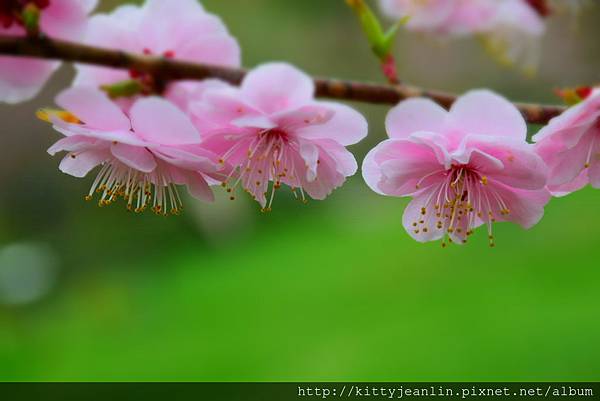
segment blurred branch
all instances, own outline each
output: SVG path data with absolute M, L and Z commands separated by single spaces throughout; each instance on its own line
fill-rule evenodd
M 158 57 L 154 57 L 95 47 L 54 39 L 0 36 L 0 54 L 21 57 L 32 57 L 90 64 L 114 68 L 129 69 L 151 74 L 157 79 L 166 82 L 176 80 L 200 80 L 210 78 L 217 78 L 238 85 L 246 74 L 246 70 L 199 64 Z M 396 104 L 403 99 L 415 97 L 427 97 L 447 108 L 456 100 L 457 95 L 404 84 L 388 85 L 323 78 L 315 78 L 316 94 L 319 97 L 379 104 Z M 544 124 L 565 110 L 562 106 L 514 103 L 529 123 Z

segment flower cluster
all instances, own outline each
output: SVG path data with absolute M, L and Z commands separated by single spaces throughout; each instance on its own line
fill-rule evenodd
M 59 168 L 65 173 L 80 178 L 97 169 L 87 200 L 96 199 L 101 207 L 120 201 L 132 212 L 151 210 L 160 215 L 179 214 L 184 205 L 179 187 L 184 185 L 195 199 L 214 201 L 213 187 L 223 187 L 233 201 L 239 188 L 248 193 L 265 211 L 270 211 L 277 192 L 285 185 L 298 200 L 324 199 L 359 170 L 356 159 L 347 148 L 367 137 L 368 123 L 360 113 L 343 104 L 316 100 L 314 79 L 288 63 L 266 63 L 247 72 L 239 87 L 219 80 L 161 82 L 160 77 L 134 69 L 128 71 L 80 64 L 72 86 L 55 97 L 59 109 L 42 109 L 37 115 L 64 136 L 47 151 L 52 155 L 66 151 Z M 489 90 L 474 90 L 458 98 L 448 111 L 430 100 L 418 98 L 403 101 L 389 112 L 386 122 L 388 137 L 368 153 L 362 166 L 362 176 L 370 188 L 380 195 L 412 198 L 402 217 L 405 229 L 415 240 L 466 243 L 477 227 L 485 226 L 491 247 L 495 244 L 493 224 L 508 221 L 529 229 L 541 219 L 551 196 L 562 196 L 589 184 L 600 189 L 600 88 L 573 91 L 578 104 L 550 122 L 528 144 L 526 122 L 514 104 Z M 0 0 L 0 33 L 20 36 L 32 34 L 28 13 L 40 13 L 39 30 L 46 35 L 69 39 L 82 35 L 84 44 L 173 59 L 232 67 L 241 66 L 239 45 L 219 18 L 205 11 L 196 0 L 147 0 L 143 6 L 124 5 L 113 12 L 86 18 L 95 5 L 93 0 Z M 542 16 L 549 12 L 544 1 L 506 0 L 463 0 L 441 1 L 381 0 L 384 10 L 397 17 L 410 15 L 410 29 L 458 35 L 490 32 L 515 35 L 514 25 L 540 34 L 543 30 Z M 58 64 L 52 62 L 2 57 L 0 61 L 0 100 L 12 103 L 34 96 Z M 519 51 L 509 50 L 510 58 L 519 58 Z
M 50 155 L 63 151 L 68 152 L 59 166 L 62 172 L 81 178 L 99 165 L 100 169 L 86 200 L 98 194 L 100 206 L 106 206 L 122 198 L 129 209 L 140 213 L 148 208 L 159 214 L 179 213 L 183 205 L 176 186 L 185 184 L 193 196 L 206 201 L 213 200 L 212 186 L 221 185 L 235 198 L 234 191 L 240 186 L 267 211 L 271 209 L 275 193 L 283 185 L 290 187 L 293 195 L 306 203 L 307 198 L 323 199 L 357 171 L 357 162 L 346 146 L 356 143 L 367 135 L 367 122 L 361 114 L 342 104 L 314 100 L 315 86 L 311 78 L 293 66 L 283 63 L 272 63 L 257 67 L 248 73 L 239 88 L 221 81 L 179 82 L 164 85 L 149 74 L 79 64 L 73 86 L 55 99 L 61 110 L 43 110 L 39 117 L 52 123 L 55 129 L 65 136 L 49 149 Z M 99 14 L 90 18 L 84 42 L 92 45 L 196 62 L 235 67 L 240 65 L 240 48 L 219 18 L 206 12 L 196 0 L 181 0 L 175 5 L 168 0 L 149 0 L 142 6 L 121 6 L 110 14 Z M 98 88 L 114 88 L 125 82 L 134 82 L 142 89 L 129 96 L 112 99 Z

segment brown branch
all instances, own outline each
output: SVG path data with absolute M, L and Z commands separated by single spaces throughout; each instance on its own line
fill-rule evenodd
M 200 80 L 208 78 L 217 78 L 238 85 L 246 74 L 246 70 L 221 67 L 129 53 L 117 50 L 104 49 L 75 43 L 45 38 L 27 38 L 0 36 L 0 54 L 14 56 L 52 59 L 126 69 L 131 69 L 152 74 L 159 79 L 164 81 L 179 80 Z M 402 84 L 393 86 L 378 84 L 322 78 L 315 78 L 316 93 L 319 97 L 379 104 L 395 104 L 404 99 L 420 96 L 430 98 L 447 109 L 455 100 L 457 95 Z M 537 104 L 515 103 L 525 118 L 529 123 L 544 124 L 565 110 L 562 106 L 541 105 Z

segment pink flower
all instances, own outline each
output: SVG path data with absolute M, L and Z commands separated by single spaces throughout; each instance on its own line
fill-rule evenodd
M 542 218 L 544 205 L 550 200 L 550 194 L 545 190 L 547 169 L 543 161 L 526 142 L 526 123 L 516 108 L 505 99 L 489 91 L 471 91 L 458 99 L 448 112 L 428 99 L 413 99 L 402 102 L 388 114 L 386 125 L 390 139 L 381 143 L 368 154 L 363 165 L 363 178 L 374 191 L 383 195 L 413 198 L 404 213 L 403 224 L 408 233 L 418 241 L 423 242 L 449 237 L 452 242 L 464 243 L 476 228 L 486 223 L 491 246 L 493 242 L 492 224 L 497 221 L 511 221 L 527 228 L 532 227 Z
M 549 166 L 548 189 L 556 196 L 564 196 L 581 188 L 589 183 L 595 188 L 600 188 L 600 89 L 595 89 L 587 98 L 561 115 L 555 118 L 537 134 L 533 138 L 536 143 L 536 150 Z
M 540 58 L 541 41 L 546 29 L 543 17 L 525 0 L 504 0 L 498 3 L 495 15 L 483 29 L 485 43 L 488 49 L 504 64 L 511 66 L 518 66 L 525 72 L 530 74 L 536 71 Z
M 501 0 L 430 0 L 426 1 L 414 0 L 380 0 L 381 7 L 385 14 L 392 18 L 398 19 L 407 18 L 406 28 L 413 31 L 446 35 L 460 35 L 477 33 L 481 30 L 483 25 L 493 18 L 496 8 L 494 3 Z
M 529 72 L 535 69 L 539 61 L 541 36 L 545 33 L 544 15 L 527 0 L 380 0 L 383 12 L 394 18 L 409 18 L 406 26 L 409 30 L 443 36 L 450 36 L 481 35 L 485 40 L 487 48 L 503 63 L 513 65 L 518 65 Z
M 238 168 L 238 173 L 222 184 L 229 187 L 229 191 L 240 185 L 256 199 L 266 211 L 270 209 L 275 192 L 283 184 L 290 186 L 297 197 L 305 201 L 305 193 L 315 199 L 323 199 L 336 188 L 342 185 L 347 177 L 356 173 L 357 165 L 353 155 L 344 147 L 358 142 L 367 135 L 367 122 L 359 113 L 344 105 L 314 100 L 315 87 L 311 78 L 288 64 L 274 63 L 258 67 L 247 75 L 239 88 L 231 87 L 206 91 L 202 100 L 192 106 L 192 112 L 196 117 L 196 124 L 202 132 L 211 132 L 204 145 L 221 156 L 222 161 Z M 272 182 L 270 195 L 267 193 Z
M 219 18 L 204 11 L 198 0 L 147 0 L 142 7 L 127 5 L 120 6 L 110 14 L 99 14 L 92 17 L 85 40 L 87 44 L 108 48 L 115 48 L 132 52 L 194 62 L 236 67 L 240 67 L 240 50 L 236 40 L 229 34 L 227 29 Z M 140 80 L 151 91 L 161 91 L 149 75 L 133 70 L 129 71 L 84 65 L 78 65 L 74 86 L 95 86 L 106 85 L 133 78 Z M 174 101 L 183 109 L 187 108 L 188 96 L 197 91 L 197 82 L 178 82 L 167 87 L 164 95 L 170 100 Z
M 90 200 L 95 191 L 100 195 L 100 206 L 109 205 L 120 197 L 126 201 L 129 210 L 144 211 L 149 205 L 156 213 L 165 214 L 169 212 L 176 214 L 182 209 L 182 203 L 176 185 L 186 185 L 193 197 L 206 201 L 213 201 L 213 194 L 207 182 L 219 178 L 217 156 L 201 147 L 199 134 L 185 114 L 168 101 L 155 97 L 140 99 L 134 103 L 128 116 L 102 92 L 94 88 L 75 87 L 62 92 L 57 98 L 57 103 L 69 113 L 48 113 L 55 129 L 66 136 L 47 150 L 52 155 L 64 150 L 68 152 L 60 164 L 60 170 L 75 177 L 84 177 L 97 166 L 102 166 L 86 199 Z
M 17 0 L 0 0 L 0 35 L 20 36 L 26 36 L 26 32 L 20 17 L 23 7 L 31 2 L 41 10 L 40 31 L 49 36 L 67 40 L 75 40 L 82 35 L 86 26 L 88 12 L 92 11 L 96 4 L 97 0 L 37 0 L 33 1 Z M 59 67 L 60 63 L 27 58 L 0 56 L 0 102 L 17 103 L 31 99 L 38 93 L 55 70 Z

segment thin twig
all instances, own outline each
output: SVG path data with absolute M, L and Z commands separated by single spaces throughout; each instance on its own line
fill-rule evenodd
M 179 80 L 200 80 L 208 78 L 216 78 L 238 85 L 247 72 L 242 69 L 236 69 L 142 55 L 107 49 L 47 38 L 33 38 L 0 36 L 0 54 L 15 56 L 51 59 L 125 69 L 129 69 L 152 74 L 158 79 L 166 81 Z M 430 98 L 447 109 L 456 99 L 456 95 L 439 91 L 425 89 L 405 84 L 395 85 L 388 85 L 323 78 L 315 78 L 316 95 L 320 97 L 379 104 L 395 104 L 404 99 L 420 96 Z M 529 123 L 544 124 L 565 110 L 562 106 L 521 103 L 514 103 Z

